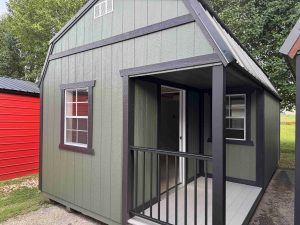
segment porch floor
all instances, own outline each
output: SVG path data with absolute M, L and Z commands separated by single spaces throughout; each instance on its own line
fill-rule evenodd
M 261 188 L 247 185 L 229 182 L 226 182 L 226 225 L 242 225 L 255 201 L 261 192 Z M 205 208 L 204 195 L 205 185 L 204 178 L 202 177 L 197 179 L 197 225 L 205 225 Z M 194 182 L 190 182 L 187 187 L 187 197 L 188 201 L 187 208 L 187 224 L 192 225 L 194 224 Z M 178 225 L 184 225 L 184 187 L 180 186 L 178 189 Z M 171 190 L 169 196 L 169 224 L 175 224 L 175 195 L 174 190 Z M 208 224 L 212 225 L 212 179 L 208 179 Z M 157 224 L 138 217 L 134 217 L 127 222 L 133 225 L 144 225 Z M 166 221 L 166 197 L 164 194 L 161 198 L 160 207 L 160 215 L 162 221 Z M 157 219 L 158 209 L 158 203 L 152 206 L 152 217 Z M 150 216 L 150 207 L 145 211 L 145 215 Z

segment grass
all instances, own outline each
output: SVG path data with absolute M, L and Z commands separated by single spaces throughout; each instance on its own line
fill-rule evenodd
M 24 177 L 7 181 L 1 181 L 0 184 L 0 223 L 7 220 L 7 219 L 39 209 L 44 203 L 41 195 L 37 187 L 19 187 L 18 185 L 33 179 L 37 179 L 37 176 L 30 176 L 28 177 Z M 17 188 L 11 191 L 5 191 L 6 187 L 17 186 Z
M 281 144 L 280 149 L 281 147 L 280 167 L 285 168 L 295 168 L 295 116 L 293 115 L 281 115 L 281 138 Z

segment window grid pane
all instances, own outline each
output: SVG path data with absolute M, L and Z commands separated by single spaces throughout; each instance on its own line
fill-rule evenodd
M 226 96 L 226 138 L 228 139 L 245 140 L 245 133 L 246 109 L 246 101 L 245 94 L 240 94 L 242 95 L 230 95 Z
M 65 108 L 66 106 L 65 113 L 65 143 L 69 145 L 87 147 L 88 135 L 88 88 L 79 88 L 81 89 L 65 90 Z

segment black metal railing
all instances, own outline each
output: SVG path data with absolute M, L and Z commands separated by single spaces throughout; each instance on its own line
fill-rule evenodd
M 159 224 L 186 224 L 203 224 L 207 225 L 208 221 L 208 163 L 212 160 L 212 156 L 201 155 L 160 149 L 130 146 L 134 158 L 133 187 L 133 207 L 130 212 L 132 216 L 137 216 Z M 199 188 L 197 182 L 200 177 L 204 177 L 204 205 L 204 218 L 198 218 L 198 214 L 197 210 L 199 198 L 197 194 Z M 188 202 L 188 186 L 194 186 L 193 202 Z M 179 166 L 181 161 L 185 168 L 184 180 L 179 181 L 180 173 Z M 185 196 L 179 202 L 179 192 Z M 165 160 L 163 170 L 161 167 L 161 160 Z M 191 213 L 191 206 L 187 204 L 193 204 L 193 213 Z M 171 174 L 171 183 L 170 180 L 170 172 Z M 193 214 L 193 218 L 189 217 Z M 171 201 L 169 196 L 172 196 Z M 181 209 L 184 207 L 183 212 Z M 172 202 L 170 207 L 170 201 Z

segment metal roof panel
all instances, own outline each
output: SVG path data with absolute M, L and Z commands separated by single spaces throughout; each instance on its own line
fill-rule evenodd
M 37 85 L 36 84 L 29 81 L 20 80 L 13 78 L 4 76 L 0 76 L 0 89 L 2 90 L 6 90 L 20 92 L 35 94 L 39 94 L 39 89 Z

